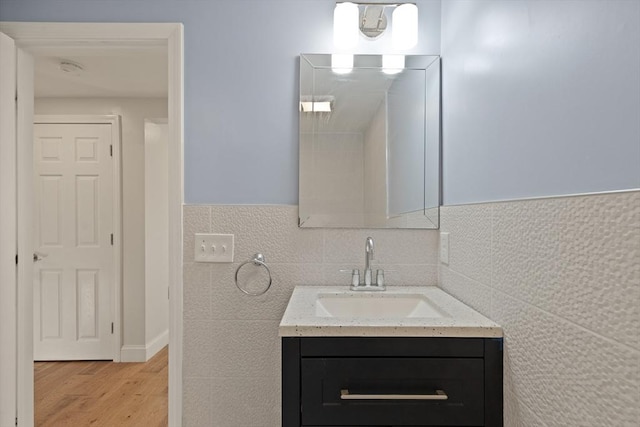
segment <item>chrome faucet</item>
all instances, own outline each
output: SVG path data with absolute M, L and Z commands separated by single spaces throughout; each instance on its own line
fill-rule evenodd
M 344 273 L 351 273 L 352 279 L 350 289 L 354 291 L 358 291 L 362 290 L 367 291 L 384 291 L 385 289 L 384 271 L 378 268 L 374 282 L 373 277 L 373 272 L 371 266 L 371 262 L 374 257 L 374 242 L 372 237 L 367 237 L 365 245 L 365 262 L 364 277 L 362 283 L 360 280 L 360 274 L 358 269 L 346 270 L 339 270 Z
M 372 286 L 372 278 L 371 261 L 374 256 L 374 242 L 372 237 L 367 237 L 365 245 L 365 259 L 364 282 L 364 286 Z

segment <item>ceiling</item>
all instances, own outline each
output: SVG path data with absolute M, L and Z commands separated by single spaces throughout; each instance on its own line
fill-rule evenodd
M 168 78 L 168 59 L 166 46 L 149 45 L 151 46 L 105 46 L 101 47 L 67 46 L 43 47 L 29 50 L 34 55 L 35 67 L 34 86 L 36 98 L 51 97 L 110 98 L 120 97 L 139 98 L 167 98 Z M 64 72 L 59 68 L 62 61 L 76 63 L 84 69 L 80 72 Z
M 329 68 L 315 69 L 311 82 L 303 82 L 303 87 L 307 90 L 301 89 L 301 99 L 332 100 L 332 113 L 301 113 L 301 131 L 330 132 L 355 132 L 362 133 L 368 129 L 375 115 L 384 101 L 387 91 L 397 76 L 384 74 L 377 69 L 355 69 L 347 74 L 336 74 Z

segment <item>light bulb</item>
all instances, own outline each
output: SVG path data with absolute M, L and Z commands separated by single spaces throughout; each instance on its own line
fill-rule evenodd
M 417 44 L 418 36 L 418 9 L 416 5 L 412 4 L 403 4 L 396 7 L 392 14 L 392 44 L 394 48 L 404 50 L 413 48 Z
M 382 60 L 382 71 L 386 74 L 396 74 L 402 72 L 405 66 L 405 55 L 383 55 Z
M 349 49 L 357 46 L 359 37 L 359 10 L 356 4 L 349 2 L 342 3 L 337 3 L 334 10 L 334 45 L 339 48 L 344 49 Z
M 353 68 L 354 62 L 354 58 L 353 54 L 331 54 L 331 67 L 333 72 L 337 74 L 346 74 L 351 72 Z

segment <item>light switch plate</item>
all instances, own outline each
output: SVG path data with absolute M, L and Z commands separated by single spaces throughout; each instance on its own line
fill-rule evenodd
M 196 233 L 195 235 L 194 262 L 200 262 L 223 263 L 229 263 L 233 262 L 234 256 L 234 234 L 218 234 Z
M 440 259 L 441 263 L 449 265 L 449 233 L 447 232 L 441 232 L 440 235 Z

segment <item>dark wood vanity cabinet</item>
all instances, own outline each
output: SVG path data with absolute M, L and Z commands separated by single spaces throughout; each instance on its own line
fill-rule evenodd
M 503 425 L 502 390 L 502 338 L 448 338 L 338 337 L 282 337 L 282 427 L 377 426 L 477 426 L 498 427 Z

